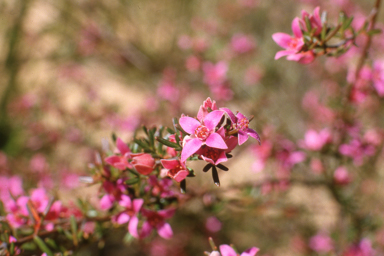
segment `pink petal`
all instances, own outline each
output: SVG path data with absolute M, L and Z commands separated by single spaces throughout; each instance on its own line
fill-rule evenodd
M 274 59 L 276 60 L 280 58 L 288 55 L 295 54 L 295 52 L 291 50 L 285 50 L 281 51 L 278 51 L 275 56 Z
M 202 142 L 200 139 L 194 138 L 196 139 L 192 139 L 186 143 L 182 151 L 181 156 L 181 162 L 185 162 L 189 156 L 190 157 L 192 155 L 201 148 L 202 144 Z
M 181 117 L 179 121 L 180 126 L 184 129 L 183 130 L 190 134 L 193 134 L 195 132 L 196 128 L 200 126 L 202 124 L 199 121 L 193 118 L 189 117 Z
M 144 238 L 148 236 L 149 234 L 150 236 L 150 234 L 153 229 L 153 228 L 149 223 L 147 220 L 143 225 L 140 233 L 140 238 Z
M 125 213 L 122 213 L 117 217 L 116 222 L 119 224 L 123 224 L 128 222 L 130 218 L 130 216 L 129 215 Z
M 116 145 L 119 151 L 122 155 L 125 155 L 127 153 L 131 153 L 131 152 L 128 146 L 119 138 L 117 138 Z
M 299 22 L 299 18 L 296 17 L 292 22 L 292 30 L 296 38 L 301 38 L 303 36 L 301 30 Z
M 272 39 L 281 47 L 284 48 L 288 48 L 292 39 L 291 35 L 284 33 L 282 33 L 278 32 L 280 33 L 275 33 L 272 35 Z
M 122 195 L 121 197 L 121 201 L 120 199 L 119 203 L 121 206 L 129 209 L 132 208 L 132 204 L 131 199 L 130 197 L 126 195 Z
M 180 182 L 186 178 L 188 176 L 189 172 L 185 170 L 180 170 L 173 178 L 175 181 Z
M 220 250 L 222 256 L 237 256 L 237 254 L 232 247 L 231 247 L 228 245 L 224 244 L 219 246 Z
M 172 169 L 176 168 L 179 164 L 179 161 L 177 160 L 172 159 L 172 160 L 161 159 L 160 161 L 164 168 L 168 169 Z
M 219 110 L 217 110 L 210 112 L 204 119 L 204 125 L 210 130 L 214 130 L 214 129 L 219 123 L 221 119 L 224 114 L 224 112 Z
M 161 217 L 166 218 L 171 218 L 175 213 L 176 209 L 167 209 L 163 210 L 160 210 L 157 212 Z
M 232 111 L 227 108 L 220 108 L 220 110 L 225 111 L 227 113 L 230 118 L 232 122 L 232 123 L 236 123 L 237 118 L 236 117 L 233 113 Z
M 148 175 L 153 171 L 153 167 L 149 167 L 145 165 L 134 165 L 136 170 L 141 174 L 144 175 Z
M 134 212 L 138 213 L 142 206 L 144 202 L 144 200 L 142 199 L 134 199 L 133 202 L 133 206 Z
M 139 238 L 139 235 L 137 231 L 137 227 L 139 222 L 138 218 L 135 216 L 133 216 L 130 221 L 128 225 L 128 230 L 131 235 L 136 238 Z
M 113 205 L 113 203 L 111 199 L 110 195 L 107 194 L 105 195 L 101 198 L 99 204 L 100 202 L 100 209 L 105 210 L 106 210 L 110 209 Z
M 240 256 L 255 256 L 259 250 L 259 248 L 253 247 L 243 252 Z
M 173 232 L 171 226 L 167 223 L 163 223 L 163 224 L 158 226 L 157 229 L 158 234 L 162 237 L 166 239 L 170 239 L 173 235 Z
M 260 137 L 257 132 L 252 129 L 248 128 L 247 131 L 248 135 L 252 137 L 258 141 L 260 145 L 261 141 Z
M 209 135 L 209 136 L 206 140 L 206 145 L 213 148 L 223 149 L 227 149 L 228 148 L 225 142 L 222 137 L 218 134 L 217 133 L 213 133 Z
M 248 139 L 248 134 L 244 131 L 240 131 L 242 130 L 238 131 L 238 141 L 239 145 L 241 145 L 247 141 Z

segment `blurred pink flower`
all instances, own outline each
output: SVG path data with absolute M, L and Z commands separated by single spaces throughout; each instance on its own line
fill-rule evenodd
M 173 179 L 178 182 L 180 182 L 186 178 L 189 173 L 189 172 L 186 168 L 185 163 L 183 163 L 178 160 L 174 159 L 168 159 L 170 160 L 164 159 L 160 159 L 161 163 L 166 170 L 167 170 L 167 175 Z
M 185 64 L 187 70 L 191 72 L 198 71 L 201 65 L 201 63 L 200 59 L 196 56 L 192 55 L 187 58 Z
M 228 70 L 228 65 L 225 61 L 221 61 L 215 64 L 214 64 L 210 62 L 204 62 L 202 68 L 204 73 L 204 77 L 203 79 L 205 83 L 211 86 L 215 86 L 218 85 L 223 84 L 226 79 L 226 75 Z
M 260 67 L 255 66 L 254 67 L 250 67 L 245 71 L 244 78 L 244 84 L 248 86 L 257 84 L 261 79 L 263 76 L 263 72 Z
M 373 64 L 372 77 L 373 85 L 377 92 L 380 97 L 384 97 L 384 60 L 376 60 Z
M 310 248 L 318 253 L 327 253 L 333 250 L 333 241 L 327 234 L 323 233 L 319 233 L 314 236 L 310 238 L 309 245 Z
M 243 54 L 253 50 L 256 48 L 256 44 L 254 39 L 250 36 L 239 33 L 233 36 L 231 40 L 231 47 L 233 51 L 239 54 Z
M 334 178 L 335 183 L 340 185 L 344 185 L 349 184 L 352 180 L 352 179 L 348 171 L 345 166 L 339 166 L 335 171 L 333 176 Z
M 305 20 L 308 19 L 311 26 L 311 30 L 315 29 L 314 30 L 314 35 L 319 35 L 321 32 L 323 27 L 320 15 L 320 7 L 316 7 L 313 12 L 313 14 L 309 14 L 309 13 L 303 10 L 302 13 L 302 17 L 299 21 L 302 29 L 305 31 L 309 32 L 311 31 L 308 31 Z
M 331 142 L 331 134 L 328 129 L 324 129 L 319 132 L 317 132 L 314 130 L 310 129 L 305 133 L 304 140 L 300 141 L 299 142 L 300 146 L 308 150 L 318 151 L 322 149 L 324 145 L 330 142 Z
M 216 217 L 212 216 L 206 219 L 206 221 L 205 226 L 207 230 L 213 233 L 217 232 L 221 230 L 222 224 Z

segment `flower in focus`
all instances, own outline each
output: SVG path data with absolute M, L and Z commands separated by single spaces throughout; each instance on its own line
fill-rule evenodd
M 131 159 L 131 152 L 128 146 L 119 138 L 117 138 L 116 143 L 117 148 L 120 155 L 116 155 L 110 156 L 104 159 L 107 163 L 120 170 L 123 170 L 127 168 L 132 168 L 132 164 L 128 162 L 128 159 Z
M 181 161 L 184 162 L 192 155 L 198 151 L 203 145 L 206 145 L 213 148 L 222 149 L 226 149 L 228 148 L 225 142 L 220 134 L 221 127 L 216 133 L 215 129 L 221 120 L 224 114 L 224 112 L 216 110 L 217 111 L 213 111 L 206 115 L 202 123 L 195 119 L 190 117 L 184 117 L 180 118 L 179 122 L 181 126 L 186 132 L 190 134 L 189 138 L 184 138 L 184 146 L 181 155 Z

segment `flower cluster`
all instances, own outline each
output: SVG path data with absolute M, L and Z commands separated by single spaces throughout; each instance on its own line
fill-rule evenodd
M 292 21 L 292 28 L 293 36 L 285 33 L 276 33 L 272 35 L 273 40 L 280 46 L 285 49 L 276 53 L 275 60 L 287 55 L 287 60 L 296 61 L 303 64 L 309 64 L 318 56 L 326 54 L 330 56 L 337 56 L 347 51 L 352 44 L 353 40 L 355 37 L 355 32 L 351 26 L 352 18 L 348 18 L 344 14 L 340 14 L 341 18 L 339 24 L 333 27 L 328 24 L 327 23 L 325 14 L 321 15 L 320 12 L 320 7 L 316 7 L 312 15 L 303 10 L 301 18 L 297 17 Z M 339 42 L 333 44 L 329 44 L 329 41 L 335 38 L 339 38 Z

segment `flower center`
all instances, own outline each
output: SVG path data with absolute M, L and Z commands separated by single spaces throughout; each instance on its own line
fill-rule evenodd
M 217 149 L 208 147 L 204 153 L 203 152 L 203 156 L 205 156 L 207 158 L 214 160 L 214 161 L 217 160 L 220 154 L 220 151 Z
M 163 222 L 163 218 L 160 216 L 156 214 L 152 214 L 148 219 L 148 223 L 153 227 L 155 227 L 159 224 Z
M 174 168 L 169 170 L 168 173 L 168 177 L 169 175 L 172 179 L 179 171 L 183 170 L 183 168 L 180 164 L 178 165 Z
M 209 135 L 209 130 L 206 126 L 202 125 L 200 125 L 200 126 L 196 128 L 195 132 L 195 136 L 201 140 L 203 141 L 206 140 L 206 139 Z
M 249 124 L 249 120 L 246 118 L 242 118 L 238 120 L 237 125 L 237 129 L 239 130 L 243 130 L 248 129 Z

